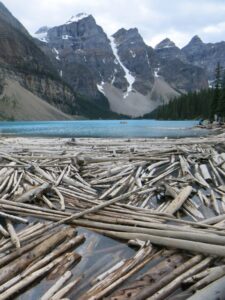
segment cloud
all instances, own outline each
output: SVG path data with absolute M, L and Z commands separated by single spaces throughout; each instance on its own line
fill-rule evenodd
M 146 42 L 153 46 L 165 38 L 168 37 L 181 47 L 185 45 L 193 35 L 199 34 L 206 42 L 213 42 L 225 39 L 225 1 L 223 0 L 162 0 L 65 0 L 34 0 L 30 1 L 24 0 L 5 0 L 4 3 L 10 10 L 27 28 L 32 34 L 40 27 L 44 25 L 53 26 L 65 23 L 71 16 L 81 12 L 86 12 L 91 14 L 95 17 L 98 24 L 103 27 L 107 34 L 112 34 L 122 27 L 127 28 L 137 27 Z
M 225 33 L 225 22 L 220 22 L 222 23 L 219 23 L 215 25 L 210 25 L 204 28 L 203 27 L 203 32 L 207 34 L 218 34 Z

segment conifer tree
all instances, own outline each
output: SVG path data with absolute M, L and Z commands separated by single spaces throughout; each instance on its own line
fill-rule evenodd
M 214 95 L 211 107 L 211 121 L 213 121 L 216 114 L 217 116 L 219 112 L 218 110 L 219 106 L 219 102 L 221 95 L 221 66 L 219 61 L 217 64 L 217 66 L 215 72 L 215 82 Z
M 218 110 L 218 116 L 222 119 L 224 120 L 225 116 L 225 72 L 224 70 L 223 75 L 221 83 L 221 90 L 220 97 L 218 103 L 217 112 Z

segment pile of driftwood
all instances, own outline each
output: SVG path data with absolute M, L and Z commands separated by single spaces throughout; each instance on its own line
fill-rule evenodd
M 200 299 L 206 295 L 211 295 L 211 300 L 218 291 L 217 284 L 221 285 L 219 292 L 225 296 L 225 290 L 222 286 L 225 279 L 225 163 L 224 143 L 225 138 L 221 136 L 216 138 L 172 140 L 107 140 L 83 139 L 79 140 L 57 139 L 0 139 L 0 215 L 1 219 L 0 232 L 0 299 L 9 299 L 37 287 L 46 278 L 54 277 L 53 283 L 36 299 L 62 299 L 66 297 L 73 299 L 189 299 Z M 82 258 L 75 248 L 88 242 L 84 235 L 76 232 L 78 227 L 84 227 L 95 234 L 107 236 L 127 243 L 136 252 L 128 257 L 124 257 L 118 244 L 113 251 L 118 248 L 120 255 L 113 259 L 95 266 L 89 266 L 90 270 L 77 271 Z M 103 251 L 102 248 L 88 252 Z

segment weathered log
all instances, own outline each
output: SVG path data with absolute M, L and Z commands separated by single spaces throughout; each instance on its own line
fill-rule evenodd
M 2 225 L 0 225 L 0 232 L 3 236 L 7 238 L 8 236 L 9 238 L 9 233 L 6 231 Z
M 191 300 L 200 300 L 204 299 L 205 300 L 220 299 L 224 299 L 225 297 L 225 276 L 223 276 L 223 277 L 210 284 L 201 290 L 196 292 L 197 293 L 187 299 Z
M 225 266 L 223 265 L 221 266 L 220 266 L 213 268 L 212 269 L 205 277 L 206 278 L 203 278 L 189 288 L 189 291 L 195 291 L 201 289 L 218 279 L 225 275 Z
M 206 258 L 200 262 L 197 263 L 197 264 L 189 266 L 188 269 L 186 269 L 184 273 L 180 274 L 179 274 L 177 270 L 174 271 L 175 273 L 177 271 L 178 275 L 175 279 L 158 291 L 150 297 L 147 299 L 156 300 L 162 300 L 164 299 L 178 288 L 184 279 L 200 271 L 209 265 L 212 260 L 212 258 Z M 191 259 L 194 260 L 194 258 L 199 257 L 197 256 Z M 182 266 L 178 267 L 178 268 L 182 269 Z M 187 261 L 190 262 L 191 260 Z
M 82 258 L 83 257 L 79 254 L 75 252 L 69 252 L 65 254 L 62 260 L 56 267 L 49 275 L 48 278 L 51 279 L 55 279 L 62 275 L 64 273 L 68 270 L 70 270 L 72 266 L 74 267 L 79 263 Z
M 212 179 L 212 178 L 209 172 L 207 165 L 203 164 L 199 166 L 203 177 L 206 181 L 211 181 Z
M 65 208 L 65 201 L 63 196 L 59 190 L 55 187 L 54 188 L 53 186 L 52 191 L 53 189 L 59 198 L 61 211 L 62 209 L 64 212 Z
M 0 212 L 0 217 L 6 218 L 12 221 L 18 222 L 21 223 L 28 224 L 29 222 L 28 220 L 23 218 L 12 215 L 2 212 Z
M 117 299 L 124 299 L 129 298 L 133 299 L 135 297 L 139 299 L 139 293 L 144 295 L 147 291 L 146 288 L 147 288 L 150 296 L 150 291 L 149 289 L 151 285 L 152 291 L 153 294 L 155 289 L 157 291 L 156 285 L 155 288 L 152 286 L 159 284 L 163 285 L 162 279 L 166 285 L 164 278 L 176 269 L 186 261 L 183 255 L 179 254 L 175 254 L 169 255 L 168 252 L 168 256 L 145 272 L 144 274 L 139 276 L 135 281 L 129 283 L 124 287 L 123 287 L 114 293 L 113 294 L 112 300 Z
M 82 277 L 81 275 L 80 277 L 79 277 L 71 282 L 65 286 L 51 297 L 51 300 L 59 300 L 63 298 L 61 297 L 63 297 L 75 286 L 81 281 Z
M 21 196 L 15 199 L 16 202 L 28 202 L 34 199 L 34 198 L 39 196 L 44 192 L 51 187 L 51 184 L 49 183 L 44 183 L 44 184 L 38 187 L 32 189 Z
M 205 232 L 195 232 L 194 230 L 190 232 L 183 231 L 167 230 L 162 230 L 154 229 L 150 228 L 136 227 L 121 225 L 110 224 L 90 221 L 78 220 L 74 220 L 73 223 L 82 226 L 95 228 L 113 230 L 118 231 L 122 231 L 128 233 L 134 233 L 147 234 L 156 236 L 175 238 L 183 240 L 193 241 L 211 244 L 216 245 L 224 245 L 225 247 L 225 237 L 223 236 L 217 236 L 216 234 L 212 234 Z
M 20 248 L 20 241 L 14 228 L 12 223 L 10 219 L 6 219 L 6 225 L 11 238 L 12 243 L 16 246 L 17 249 Z
M 154 235 L 143 234 L 129 233 L 110 231 L 107 230 L 93 229 L 97 232 L 99 232 L 111 237 L 128 240 L 137 238 L 146 241 L 150 240 L 152 244 L 168 247 L 181 249 L 189 251 L 194 252 L 222 257 L 225 257 L 225 247 L 223 246 L 209 244 L 205 243 L 182 240 L 171 238 L 152 236 Z
M 28 244 L 23 247 L 20 248 L 5 256 L 0 258 L 0 267 L 4 266 L 5 265 L 14 259 L 20 256 L 31 249 L 43 242 L 44 240 L 48 239 L 51 235 L 52 234 L 48 234 L 43 237 L 39 238 L 32 242 Z
M 47 300 L 51 299 L 52 296 L 57 292 L 58 292 L 59 288 L 60 290 L 61 288 L 69 279 L 72 275 L 73 274 L 69 271 L 67 271 L 67 272 L 63 274 L 51 288 L 39 299 L 42 300 Z
M 181 209 L 180 208 L 186 200 L 190 195 L 192 191 L 192 187 L 190 186 L 188 186 L 184 188 L 179 194 L 171 203 L 165 210 L 164 212 L 170 214 L 174 214 L 177 210 Z
M 48 272 L 59 263 L 62 258 L 60 257 L 61 258 L 57 258 L 52 262 L 47 265 L 41 269 L 38 270 L 26 277 L 21 279 L 20 281 L 8 289 L 4 292 L 0 294 L 1 300 L 3 300 L 8 299 L 8 298 L 16 293 L 18 293 L 19 290 L 27 286 L 28 286 L 37 279 L 42 276 Z
M 120 268 L 115 270 L 110 274 L 103 280 L 99 282 L 95 285 L 86 293 L 81 297 L 81 300 L 88 299 L 102 299 L 102 298 L 108 290 L 110 285 L 112 284 L 114 285 L 117 280 L 121 277 L 125 275 L 134 269 L 140 264 L 143 262 L 146 264 L 145 259 L 147 259 L 147 261 L 152 258 L 151 257 L 150 253 L 151 255 L 152 248 L 150 247 L 146 247 L 144 248 L 139 250 L 135 256 L 134 257 L 127 260 L 119 267 Z
M 55 258 L 66 252 L 66 251 L 79 245 L 84 242 L 85 238 L 84 235 L 81 235 L 74 238 L 73 238 L 69 241 L 68 242 L 61 245 L 43 258 L 37 262 L 35 263 L 26 271 L 23 273 L 26 275 L 30 274 L 30 273 L 35 271 L 42 267 L 49 262 Z
M 181 274 L 182 274 L 193 267 L 195 265 L 200 263 L 202 259 L 202 256 L 200 255 L 196 255 L 198 256 L 195 256 L 190 259 L 173 270 L 173 271 L 151 285 L 146 287 L 135 296 L 131 298 L 133 299 L 131 300 L 143 300 L 148 298 L 155 294 L 158 291 L 180 275 Z
M 0 278 L 0 284 L 1 284 L 9 280 L 16 275 L 26 268 L 29 264 L 37 258 L 47 253 L 56 245 L 66 238 L 66 237 L 71 236 L 74 234 L 74 230 L 66 228 L 58 233 L 53 234 L 49 239 L 44 241 L 35 247 L 35 248 L 24 254 L 20 257 L 16 259 L 1 269 Z

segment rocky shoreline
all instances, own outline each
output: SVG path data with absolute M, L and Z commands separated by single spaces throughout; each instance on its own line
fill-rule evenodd
M 195 128 L 200 129 L 198 128 L 203 129 L 209 130 L 209 133 L 212 134 L 212 133 L 216 135 L 222 134 L 225 133 L 225 124 L 223 123 L 224 124 L 214 123 L 206 123 L 208 124 L 196 125 Z

